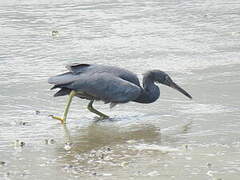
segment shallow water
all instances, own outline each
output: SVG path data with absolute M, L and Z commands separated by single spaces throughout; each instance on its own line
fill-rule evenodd
M 12 0 L 7 2 L 0 2 L 0 86 L 0 175 L 1 179 L 76 179 L 80 177 L 90 179 L 183 179 L 225 179 L 238 180 L 240 176 L 240 115 L 239 111 L 240 101 L 239 97 L 240 83 L 240 3 L 234 0 L 196 1 L 192 0 L 186 1 L 99 1 L 72 1 L 70 4 L 67 0 L 45 1 Z M 107 64 L 127 68 L 137 73 L 141 79 L 142 73 L 150 69 L 160 69 L 168 72 L 172 78 L 193 96 L 193 100 L 189 100 L 170 88 L 161 86 L 161 97 L 157 102 L 148 105 L 132 103 L 120 105 L 110 110 L 108 106 L 98 102 L 95 106 L 100 110 L 111 116 L 111 120 L 95 123 L 95 116 L 86 110 L 87 101 L 76 98 L 72 104 L 67 126 L 63 125 L 47 116 L 51 114 L 61 115 L 67 97 L 53 98 L 53 92 L 49 90 L 50 86 L 47 82 L 48 77 L 65 71 L 64 65 L 73 62 Z

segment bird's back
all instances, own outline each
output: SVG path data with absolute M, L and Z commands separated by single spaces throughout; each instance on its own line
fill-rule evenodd
M 50 84 L 59 85 L 68 84 L 77 80 L 81 79 L 82 75 L 91 77 L 91 75 L 94 75 L 103 73 L 107 73 L 110 75 L 108 76 L 113 76 L 118 77 L 122 79 L 132 83 L 140 87 L 140 83 L 138 77 L 137 79 L 137 75 L 130 71 L 123 68 L 118 68 L 120 67 L 102 65 L 90 64 L 78 64 L 74 63 L 76 64 L 71 64 L 66 66 L 66 67 L 69 71 L 70 72 L 65 73 L 52 77 L 49 78 L 48 81 Z
M 134 100 L 140 95 L 141 89 L 139 81 L 136 75 L 130 71 L 125 69 L 112 66 L 99 65 L 81 64 L 74 64 L 66 66 L 69 72 L 52 77 L 48 81 L 50 84 L 54 84 L 54 87 L 51 89 L 60 88 L 60 90 L 53 96 L 61 96 L 69 94 L 73 90 L 74 90 L 82 93 L 78 93 L 78 97 L 83 98 L 90 99 L 101 100 L 105 102 L 119 103 L 123 103 Z

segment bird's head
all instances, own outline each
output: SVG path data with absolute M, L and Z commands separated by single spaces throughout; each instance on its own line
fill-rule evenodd
M 148 74 L 151 79 L 155 82 L 157 82 L 163 84 L 172 88 L 175 89 L 183 94 L 189 98 L 192 99 L 192 96 L 188 93 L 182 88 L 173 81 L 168 74 L 162 71 L 158 70 L 153 70 L 148 72 L 150 74 Z

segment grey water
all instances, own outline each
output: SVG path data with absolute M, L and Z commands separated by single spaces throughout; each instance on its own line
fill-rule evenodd
M 240 2 L 236 0 L 161 0 L 157 1 L 151 0 L 118 0 L 76 0 L 72 1 L 62 0 L 9 0 L 11 1 L 0 1 L 0 179 L 12 180 L 25 179 L 102 179 L 153 179 L 200 180 L 204 179 L 217 180 L 236 180 L 240 179 L 240 53 Z M 113 65 L 126 68 L 136 73 L 141 80 L 143 72 L 152 69 L 160 69 L 169 73 L 173 80 L 184 88 L 194 97 L 191 101 L 176 91 L 160 85 L 161 98 L 153 104 L 145 104 L 131 103 L 119 105 L 110 110 L 107 104 L 99 102 L 95 103 L 96 108 L 111 116 L 111 120 L 96 122 L 95 115 L 87 110 L 87 101 L 74 97 L 66 126 L 61 125 L 58 121 L 50 118 L 50 114 L 62 116 L 67 97 L 53 98 L 54 91 L 50 91 L 51 86 L 47 82 L 48 77 L 65 72 L 65 65 L 72 62 Z

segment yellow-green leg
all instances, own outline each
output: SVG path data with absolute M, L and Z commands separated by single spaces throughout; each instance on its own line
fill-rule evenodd
M 69 97 L 67 103 L 65 107 L 63 118 L 52 115 L 49 115 L 54 119 L 60 120 L 62 124 L 66 124 L 66 120 L 70 105 L 72 101 L 72 99 L 76 94 L 77 93 L 73 90 L 72 90 L 69 95 Z
M 93 108 L 92 104 L 93 105 L 94 100 L 91 100 L 88 105 L 88 110 L 100 116 L 101 119 L 107 119 L 110 117 L 100 112 L 94 108 Z

